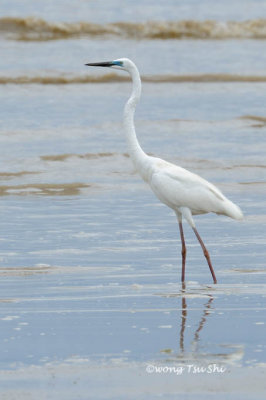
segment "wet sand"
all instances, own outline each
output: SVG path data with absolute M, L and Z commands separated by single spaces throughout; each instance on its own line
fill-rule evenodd
M 1 256 L 6 265 L 1 267 L 1 292 L 0 339 L 3 344 L 1 354 L 1 396 L 14 399 L 34 398 L 37 393 L 45 399 L 58 396 L 102 399 L 113 398 L 170 398 L 174 395 L 185 394 L 189 399 L 208 398 L 215 392 L 218 399 L 226 394 L 229 398 L 260 399 L 265 391 L 265 298 L 266 294 L 264 257 L 265 245 L 263 230 L 258 229 L 258 217 L 250 214 L 242 224 L 214 216 L 207 216 L 197 219 L 211 253 L 219 284 L 212 285 L 207 264 L 196 241 L 187 227 L 185 231 L 188 243 L 187 282 L 185 287 L 180 284 L 180 247 L 176 223 L 171 212 L 160 205 L 145 188 L 140 186 L 135 191 L 134 184 L 130 191 L 117 193 L 115 189 L 96 191 L 92 197 L 88 192 L 78 196 L 18 195 L 1 197 L 6 205 L 5 230 L 8 234 L 1 237 L 6 249 Z M 251 191 L 246 206 L 246 211 L 253 205 L 252 196 L 263 203 L 264 193 Z M 201 371 L 205 368 L 214 368 L 215 372 L 189 372 L 190 365 Z M 163 372 L 146 372 L 150 368 L 164 368 Z M 17 230 L 7 229 L 7 225 L 14 226 L 15 221 Z M 102 382 L 110 388 L 107 394 Z M 226 371 L 216 373 L 216 367 Z

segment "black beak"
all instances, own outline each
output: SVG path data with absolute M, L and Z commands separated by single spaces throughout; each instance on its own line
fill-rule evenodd
M 92 63 L 88 63 L 84 65 L 89 66 L 95 66 L 106 67 L 110 67 L 115 64 L 111 61 L 110 62 L 106 62 Z

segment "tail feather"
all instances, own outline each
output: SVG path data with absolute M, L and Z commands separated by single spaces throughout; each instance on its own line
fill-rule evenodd
M 227 200 L 225 208 L 225 215 L 229 216 L 230 217 L 237 220 L 242 220 L 244 217 L 242 212 L 240 208 L 235 204 L 229 200 Z

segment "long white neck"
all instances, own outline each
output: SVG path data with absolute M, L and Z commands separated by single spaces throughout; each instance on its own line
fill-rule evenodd
M 136 168 L 144 180 L 146 179 L 147 160 L 149 157 L 142 149 L 137 139 L 134 124 L 134 117 L 136 106 L 140 98 L 141 94 L 141 81 L 139 73 L 136 66 L 133 63 L 128 71 L 132 77 L 133 87 L 131 95 L 125 106 L 124 111 L 124 120 L 123 118 L 124 128 L 126 133 L 126 137 L 128 146 L 128 150 L 131 158 Z

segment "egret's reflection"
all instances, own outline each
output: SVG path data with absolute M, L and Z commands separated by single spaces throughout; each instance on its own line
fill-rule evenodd
M 189 291 L 187 291 L 185 282 L 182 285 L 181 292 L 179 292 L 178 297 L 181 295 L 181 318 L 179 338 L 179 351 L 173 356 L 177 359 L 182 360 L 182 362 L 190 360 L 214 360 L 218 362 L 226 362 L 235 363 L 242 359 L 244 353 L 243 346 L 236 344 L 235 345 L 218 343 L 214 344 L 213 343 L 214 349 L 218 346 L 220 351 L 216 352 L 205 352 L 200 350 L 200 336 L 207 322 L 210 321 L 209 316 L 215 311 L 213 302 L 215 297 L 209 292 L 204 294 L 207 296 L 208 300 L 204 302 L 202 310 L 194 332 L 192 335 L 193 338 L 191 344 L 188 349 L 185 349 L 185 341 L 187 322 L 189 312 L 189 308 L 187 304 L 187 300 L 191 295 L 192 299 L 196 293 Z
M 210 295 L 208 300 L 204 305 L 204 309 L 202 317 L 200 321 L 197 329 L 194 334 L 194 338 L 193 343 L 195 346 L 195 351 L 198 351 L 198 346 L 200 338 L 199 339 L 199 334 L 200 332 L 203 328 L 206 322 L 208 315 L 212 312 L 211 307 L 211 303 L 213 302 L 214 298 L 211 296 Z
M 186 290 L 186 284 L 182 282 L 181 296 L 182 300 L 181 323 L 180 334 L 179 343 L 180 353 L 183 354 L 185 350 L 184 344 L 185 332 L 187 316 L 187 304 L 186 299 L 187 295 Z M 194 343 L 194 350 L 196 353 L 198 349 L 198 345 L 200 338 L 199 334 L 202 329 L 203 329 L 205 324 L 207 320 L 208 315 L 212 312 L 211 309 L 211 304 L 214 300 L 213 296 L 209 294 L 208 297 L 209 297 L 208 302 L 204 304 L 203 309 L 203 314 L 197 326 L 197 328 L 194 334 L 193 345 Z
M 184 295 L 182 295 L 182 308 L 181 321 L 180 338 L 179 345 L 181 353 L 185 352 L 184 351 L 184 335 L 186 324 L 187 312 L 187 308 L 186 299 Z M 186 289 L 186 284 L 184 283 L 182 283 L 182 288 L 181 293 L 184 294 Z
M 220 343 L 216 343 L 208 344 L 208 351 L 202 342 L 201 338 L 204 329 L 208 324 L 212 322 L 211 314 L 215 314 L 214 297 L 211 292 L 212 288 L 203 287 L 195 289 L 190 288 L 188 291 L 185 283 L 182 283 L 181 291 L 166 296 L 169 297 L 176 298 L 180 301 L 181 297 L 181 311 L 178 306 L 178 311 L 181 319 L 180 326 L 178 323 L 179 335 L 179 345 L 176 351 L 170 348 L 160 351 L 169 355 L 167 361 L 178 360 L 183 363 L 189 361 L 201 360 L 203 362 L 209 362 L 214 360 L 216 362 L 224 362 L 232 364 L 235 364 L 242 360 L 244 353 L 244 348 L 242 344 Z M 196 309 L 188 306 L 189 299 L 194 299 L 196 298 L 201 301 L 205 296 L 205 299 L 202 305 L 202 310 L 197 303 Z M 191 328 L 187 323 L 188 317 L 192 318 L 189 312 L 193 313 L 194 320 L 193 325 L 195 330 L 191 333 L 190 329 L 187 333 L 187 328 Z M 191 344 L 186 346 L 186 340 L 187 336 L 192 337 Z M 195 315 L 197 319 L 195 323 Z

